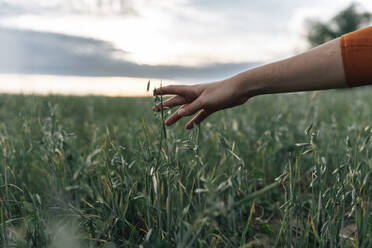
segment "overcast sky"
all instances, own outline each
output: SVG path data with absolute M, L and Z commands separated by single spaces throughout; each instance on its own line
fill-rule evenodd
M 223 0 L 42 0 L 0 0 L 0 37 L 3 37 L 0 53 L 8 55 L 6 61 L 0 61 L 1 71 L 25 72 L 37 70 L 42 73 L 61 74 L 83 74 L 95 75 L 104 74 L 116 75 L 120 72 L 126 76 L 146 76 L 152 73 L 157 77 L 182 78 L 194 73 L 196 77 L 221 71 L 228 75 L 249 66 L 283 58 L 306 49 L 304 23 L 305 18 L 317 18 L 325 21 L 353 2 L 346 0 L 329 1 L 321 0 L 237 0 L 233 1 Z M 356 1 L 362 9 L 372 12 L 372 1 L 368 0 Z M 105 64 L 104 70 L 84 68 L 90 60 L 92 68 L 100 68 Z M 70 64 L 66 70 L 61 64 Z

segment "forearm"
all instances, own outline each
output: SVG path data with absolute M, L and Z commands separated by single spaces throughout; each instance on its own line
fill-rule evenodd
M 261 94 L 265 94 L 291 92 L 318 90 L 348 87 L 345 79 L 340 42 L 340 39 L 336 39 L 299 55 L 286 59 L 258 67 L 241 73 L 229 79 L 236 84 L 245 92 L 248 97 Z
M 210 115 L 217 111 L 242 104 L 255 95 L 266 94 L 318 90 L 351 87 L 372 84 L 372 26 L 345 35 L 302 54 L 286 59 L 254 68 L 236 75 L 228 79 L 207 84 L 201 84 L 193 86 L 181 85 L 172 85 L 157 89 L 155 93 L 163 95 L 172 94 L 176 95 L 153 109 L 158 111 L 163 107 L 171 108 L 177 106 L 182 106 L 175 112 L 165 121 L 166 125 L 171 125 L 183 117 L 197 114 L 186 125 L 186 129 L 191 129 L 195 124 L 199 124 Z

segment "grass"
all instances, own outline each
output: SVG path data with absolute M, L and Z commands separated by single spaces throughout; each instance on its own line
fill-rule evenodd
M 170 128 L 164 128 L 163 121 L 169 112 L 154 114 L 151 110 L 155 100 L 148 98 L 125 98 L 0 95 L 0 247 L 279 247 L 368 247 L 372 246 L 371 183 L 372 162 L 371 157 L 371 126 L 372 106 L 371 89 L 336 91 L 300 94 L 265 96 L 255 98 L 243 106 L 217 113 L 191 132 L 184 130 L 185 120 Z

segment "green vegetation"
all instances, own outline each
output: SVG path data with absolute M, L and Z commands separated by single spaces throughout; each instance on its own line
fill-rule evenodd
M 352 4 L 343 10 L 333 17 L 330 21 L 326 22 L 322 22 L 318 20 L 314 19 L 309 19 L 306 24 L 307 28 L 307 33 L 306 37 L 308 42 L 311 47 L 314 47 L 339 37 L 344 34 L 357 30 L 371 23 L 372 18 L 372 14 L 368 12 L 363 12 L 358 10 L 356 4 Z
M 201 127 L 189 132 L 183 129 L 184 121 L 163 130 L 161 113 L 155 116 L 151 109 L 154 103 L 152 98 L 137 99 L 93 97 L 31 96 L 0 95 L 0 247 L 139 247 L 272 247 L 372 247 L 371 185 L 372 159 L 371 148 L 372 92 L 368 89 L 300 94 L 262 96 L 253 99 L 243 106 L 217 113 L 204 122 Z

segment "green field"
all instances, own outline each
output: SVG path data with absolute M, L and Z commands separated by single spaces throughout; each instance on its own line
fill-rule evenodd
M 216 113 L 191 132 L 184 129 L 185 120 L 167 129 L 165 136 L 162 126 L 162 117 L 151 112 L 152 98 L 125 98 L 0 95 L 0 247 L 275 247 L 372 247 L 372 174 L 372 145 L 370 139 L 372 132 L 372 91 L 368 88 L 357 90 L 263 96 L 257 97 L 240 107 Z

